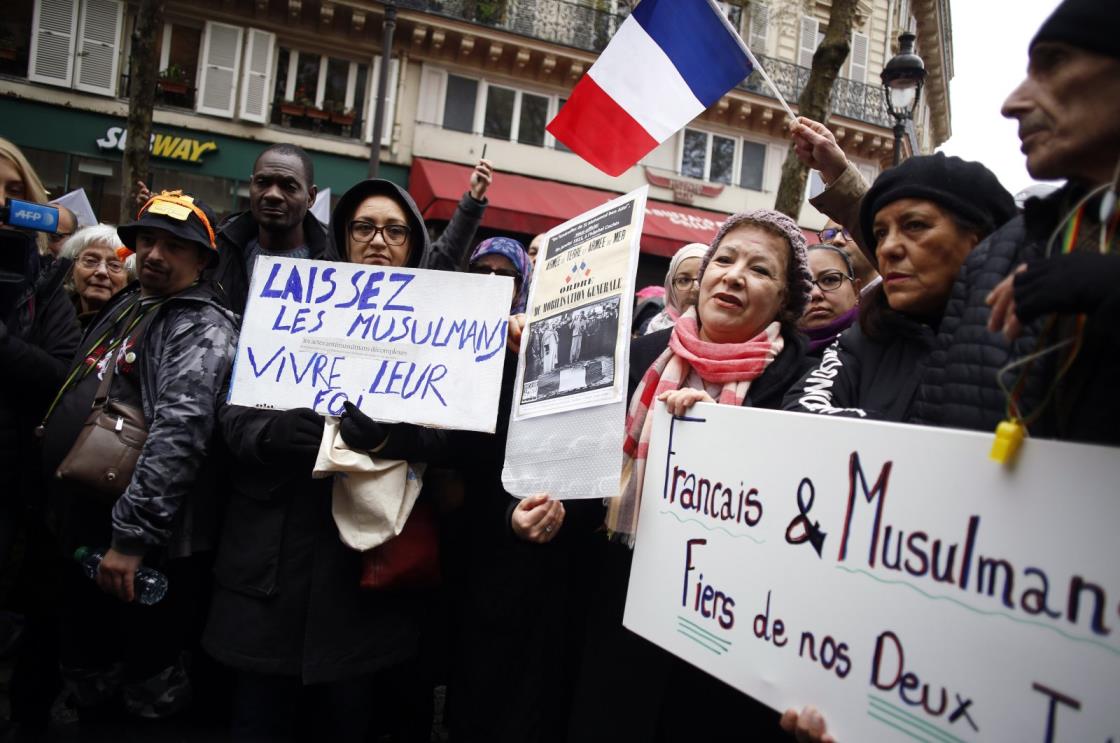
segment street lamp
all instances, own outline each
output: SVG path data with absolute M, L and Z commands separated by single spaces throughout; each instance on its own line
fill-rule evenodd
M 912 120 L 918 105 L 922 88 L 927 74 L 922 60 L 914 51 L 915 34 L 906 31 L 899 36 L 899 52 L 887 62 L 881 73 L 888 111 L 895 118 L 893 164 L 898 165 L 901 160 L 901 151 L 902 139 L 906 131 L 906 120 Z

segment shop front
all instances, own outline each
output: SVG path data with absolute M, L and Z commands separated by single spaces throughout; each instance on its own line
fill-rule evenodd
M 126 120 L 118 117 L 4 97 L 0 101 L 0 134 L 18 145 L 36 169 L 52 198 L 83 187 L 98 218 L 107 223 L 116 223 L 120 210 L 122 157 L 126 141 Z M 182 188 L 212 205 L 220 217 L 248 208 L 248 180 L 256 157 L 270 143 L 215 134 L 201 129 L 187 129 L 154 124 L 151 142 L 151 188 Z M 335 199 L 366 176 L 368 164 L 362 159 L 311 151 L 318 188 L 330 188 Z M 381 175 L 402 185 L 407 184 L 408 168 L 382 163 Z

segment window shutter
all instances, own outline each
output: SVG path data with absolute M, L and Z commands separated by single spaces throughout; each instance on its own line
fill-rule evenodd
M 38 0 L 35 4 L 29 57 L 30 61 L 28 79 L 34 82 L 71 87 L 77 19 L 77 0 Z
M 750 26 L 748 46 L 757 53 L 766 53 L 767 49 L 769 17 L 769 6 L 759 3 L 753 3 L 750 10 Z
M 396 92 L 399 68 L 399 59 L 391 59 L 387 83 L 386 100 L 382 133 L 381 146 L 387 146 L 391 144 L 392 136 L 392 124 L 394 116 Z M 371 68 L 371 80 L 366 130 L 364 134 L 364 141 L 370 143 L 372 139 L 373 122 L 376 108 L 381 59 L 379 56 L 374 58 Z
M 243 28 L 207 21 L 203 37 L 201 60 L 201 71 L 196 109 L 200 113 L 232 118 L 235 110 L 235 91 L 239 70 Z
M 440 125 L 443 119 L 444 99 L 446 88 L 447 73 L 443 70 L 423 65 L 421 73 L 421 81 L 417 117 L 419 123 Z
M 117 0 L 84 0 L 79 26 L 74 87 L 82 91 L 111 96 L 116 95 L 119 60 L 119 49 L 123 19 L 123 4 Z
M 819 23 L 818 19 L 802 16 L 800 27 L 800 41 L 798 59 L 798 64 L 804 67 L 811 67 L 813 56 L 817 48 Z
M 276 38 L 275 34 L 251 28 L 248 33 L 245 55 L 245 67 L 241 87 L 241 103 L 239 117 L 244 120 L 265 124 L 269 119 L 270 97 L 272 82 L 273 61 Z
M 867 35 L 859 32 L 853 32 L 849 60 L 849 79 L 862 83 L 866 82 L 868 63 L 869 39 Z

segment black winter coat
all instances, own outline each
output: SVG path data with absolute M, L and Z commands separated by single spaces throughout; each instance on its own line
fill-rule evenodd
M 676 741 L 727 740 L 734 730 L 738 740 L 772 740 L 780 737 L 777 713 L 621 626 L 633 551 L 619 542 L 604 544 L 606 554 L 600 566 L 598 585 L 593 591 L 587 637 L 567 739 L 573 743 L 590 743 L 594 741 Z M 795 331 L 783 327 L 784 350 L 750 386 L 744 406 L 779 409 L 787 390 L 809 370 L 812 361 L 806 358 L 807 341 Z M 671 328 L 635 339 L 631 344 L 629 385 L 631 397 L 643 374 L 668 344 Z
M 343 545 L 331 513 L 331 478 L 316 480 L 310 477 L 315 457 L 271 460 L 261 444 L 268 426 L 281 413 L 228 405 L 219 410 L 219 429 L 234 458 L 227 509 L 215 564 L 216 589 L 202 645 L 224 664 L 243 671 L 300 676 L 305 683 L 322 683 L 361 676 L 402 663 L 416 654 L 423 608 L 421 596 L 406 592 L 360 590 L 361 554 Z M 431 268 L 429 240 L 418 211 L 404 191 L 394 186 L 400 201 L 408 205 L 421 242 L 412 254 L 409 266 Z M 382 452 L 382 457 L 426 461 L 442 458 L 443 433 L 426 429 L 419 446 L 427 450 L 419 454 Z M 369 185 L 367 180 L 342 198 L 356 199 Z M 323 257 L 337 258 L 334 249 L 324 250 Z
M 602 545 L 590 532 L 603 520 L 600 501 L 567 501 L 564 527 L 545 545 L 517 539 L 510 526 L 511 511 L 518 501 L 503 488 L 502 473 L 518 356 L 507 352 L 496 434 L 452 431 L 448 441 L 464 480 L 465 500 L 462 508 L 446 523 L 445 573 L 451 601 L 452 665 L 448 696 L 448 717 L 453 738 L 460 743 L 533 743 L 562 740 L 579 658 L 588 596 L 589 557 Z
M 15 530 L 25 509 L 39 506 L 43 501 L 39 443 L 33 435 L 65 377 L 68 363 L 78 347 L 80 331 L 72 304 L 62 285 L 70 261 L 55 261 L 49 270 L 43 272 L 33 291 L 28 291 L 9 316 L 0 319 L 0 468 L 5 484 L 0 489 L 0 565 L 4 562 Z
M 783 409 L 789 411 L 856 417 L 899 422 L 906 421 L 915 395 L 921 370 L 934 346 L 935 332 L 930 326 L 888 309 L 884 313 L 884 327 L 881 339 L 869 337 L 858 323 L 847 330 L 832 344 L 825 349 L 818 365 L 790 388 L 785 397 Z
M 1006 415 L 1007 398 L 996 381 L 998 371 L 1010 362 L 1027 356 L 1037 350 L 1039 333 L 1049 317 L 1045 316 L 1025 324 L 1022 335 L 1010 344 L 1003 335 L 986 330 L 990 311 L 985 301 L 990 290 L 1022 263 L 1042 260 L 1047 252 L 1047 241 L 1067 213 L 1085 193 L 1085 189 L 1069 183 L 1050 197 L 1028 201 L 1023 215 L 1012 220 L 983 241 L 967 259 L 957 279 L 939 331 L 936 349 L 931 355 L 915 400 L 915 416 L 920 422 L 991 432 Z M 1083 346 L 1078 357 L 1039 418 L 1029 428 L 1033 436 L 1112 445 L 1120 443 L 1120 406 L 1116 402 L 1115 389 L 1120 373 L 1120 287 L 1113 282 L 1109 296 L 1097 306 L 1082 308 L 1087 314 Z M 1032 367 L 1025 380 L 1021 403 L 1025 415 L 1038 410 L 1065 354 L 1060 352 L 1047 355 Z M 1076 250 L 1096 251 L 1096 224 L 1084 229 Z M 1087 221 L 1095 221 L 1097 200 L 1092 200 L 1086 209 Z M 1019 375 L 1017 370 L 1005 375 L 1004 382 L 1011 387 Z M 1069 326 L 1069 315 L 1059 317 L 1062 326 Z M 1120 256 L 1107 256 L 1107 260 L 1120 261 Z

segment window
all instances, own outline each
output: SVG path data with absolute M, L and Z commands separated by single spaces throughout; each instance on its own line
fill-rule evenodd
M 34 9 L 29 57 L 28 80 L 109 96 L 116 96 L 124 12 L 124 4 L 117 0 L 37 0 Z
M 758 191 L 762 191 L 766 151 L 766 146 L 760 143 L 743 140 L 739 185 L 744 188 Z
M 803 67 L 811 67 L 814 54 L 822 36 L 819 29 L 820 25 L 819 20 L 802 15 L 800 27 L 798 59 L 798 64 Z
M 471 79 L 449 74 L 447 78 L 444 112 L 442 124 L 443 128 L 464 132 L 473 132 L 474 120 L 474 114 L 478 90 L 478 81 Z
M 495 86 L 488 86 L 487 91 L 483 131 L 484 136 L 510 140 L 512 135 L 513 112 L 516 103 L 517 91 L 512 89 Z
M 370 82 L 369 65 L 342 58 L 328 56 L 281 47 L 277 55 L 271 122 L 282 126 L 355 138 L 360 137 L 368 124 L 365 114 Z M 389 80 L 391 104 L 394 79 L 392 73 Z M 391 121 L 391 114 L 387 108 L 387 119 Z
M 762 3 L 755 2 L 750 5 L 748 45 L 756 53 L 766 53 L 767 49 L 769 18 L 769 6 Z
M 5 4 L 4 12 L 0 14 L 0 74 L 24 77 L 28 74 L 29 52 L 31 37 L 27 30 L 33 28 L 33 20 L 35 13 L 35 0 L 8 0 Z
M 547 123 L 563 103 L 562 99 L 448 73 L 440 69 L 426 68 L 422 72 L 421 101 L 418 107 L 418 120 L 423 123 L 437 124 L 448 130 L 482 134 L 488 137 L 542 147 L 555 145 L 558 149 L 567 150 L 561 144 L 554 141 L 546 130 Z
M 766 145 L 757 142 L 690 129 L 685 129 L 682 141 L 681 174 L 687 177 L 730 185 L 734 184 L 754 190 L 762 190 L 766 153 Z
M 849 56 L 848 73 L 848 78 L 857 82 L 866 83 L 868 63 L 869 41 L 868 35 L 854 30 L 852 34 L 851 49 Z
M 518 142 L 540 146 L 544 146 L 545 136 L 545 129 L 548 119 L 550 101 L 548 97 L 524 93 L 521 96 L 521 103 L 519 115 Z
M 158 44 L 159 66 L 160 74 L 158 90 L 158 99 L 161 103 L 188 108 L 195 108 L 195 85 L 202 39 L 202 29 L 176 24 L 166 23 Z

